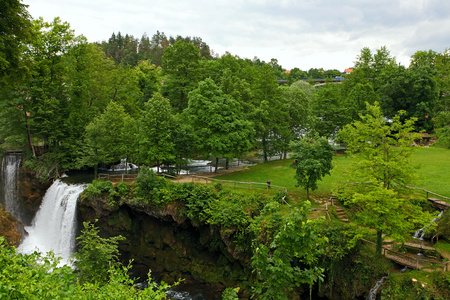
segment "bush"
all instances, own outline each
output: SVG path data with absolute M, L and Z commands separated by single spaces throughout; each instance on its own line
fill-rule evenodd
M 188 218 L 195 222 L 206 222 L 209 217 L 207 210 L 209 209 L 211 202 L 217 198 L 217 194 L 209 187 L 205 185 L 195 185 L 191 193 L 187 199 L 185 199 L 187 209 L 186 214 Z
M 100 196 L 104 193 L 110 193 L 108 194 L 114 193 L 114 187 L 111 181 L 110 181 L 93 180 L 88 186 L 85 191 L 85 192 L 87 196 L 96 197 Z
M 128 184 L 124 182 L 121 182 L 116 185 L 117 192 L 119 196 L 123 196 L 122 197 L 127 195 L 129 191 L 129 186 Z
M 102 267 L 91 269 L 95 276 L 79 277 L 86 273 L 84 268 L 81 272 L 76 273 L 68 266 L 58 266 L 60 259 L 49 253 L 45 257 L 36 252 L 30 255 L 16 253 L 15 249 L 5 244 L 4 238 L 0 236 L 0 299 L 152 299 L 159 300 L 168 299 L 165 290 L 171 287 L 163 282 L 159 285 L 153 282 L 149 271 L 148 278 L 148 288 L 142 289 L 135 288 L 135 280 L 129 277 L 130 265 L 124 266 L 120 264 L 114 265 L 107 262 Z M 94 277 L 106 275 L 106 277 L 99 281 Z M 100 249 L 107 249 L 110 245 L 102 244 Z M 97 232 L 90 227 L 90 231 L 95 236 Z M 93 248 L 87 251 L 99 251 Z M 76 275 L 82 280 L 75 280 Z M 89 256 L 83 255 L 78 259 Z M 88 258 L 93 259 L 96 255 Z M 78 265 L 83 264 L 79 261 Z
M 108 266 L 119 266 L 118 257 L 119 253 L 118 246 L 118 242 L 125 239 L 121 236 L 114 237 L 106 239 L 102 238 L 98 235 L 99 229 L 94 226 L 94 224 L 87 222 L 83 222 L 84 230 L 83 228 L 81 235 L 77 238 L 79 250 L 74 255 L 77 260 L 75 264 L 78 270 L 78 276 L 81 282 L 85 282 L 106 283 L 108 280 Z
M 222 183 L 219 181 L 214 184 L 214 188 L 218 191 L 221 191 L 223 188 Z
M 136 179 L 137 183 L 137 195 L 140 200 L 145 202 L 150 201 L 154 201 L 155 204 L 159 204 L 161 199 L 162 195 L 159 195 L 160 190 L 164 189 L 167 185 L 167 181 L 163 178 L 158 176 L 153 170 L 147 167 L 143 167 L 140 172 Z
M 245 210 L 244 202 L 240 198 L 232 194 L 225 197 L 223 196 L 211 202 L 209 207 L 206 211 L 209 216 L 208 223 L 212 224 L 221 225 L 225 227 L 237 226 L 238 230 L 243 230 L 247 225 L 249 221 L 249 217 Z
M 439 300 L 450 299 L 450 276 L 448 273 L 436 272 L 431 273 L 420 271 L 411 271 L 404 274 L 391 274 L 386 281 L 383 290 L 381 291 L 382 299 L 434 299 Z

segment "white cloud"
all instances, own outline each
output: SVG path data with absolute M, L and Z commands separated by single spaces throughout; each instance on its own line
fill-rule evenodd
M 450 46 L 447 29 L 450 28 L 450 2 L 435 0 L 343 0 L 339 1 L 321 0 L 283 0 L 279 1 L 255 0 L 232 1 L 218 0 L 167 1 L 163 0 L 150 1 L 136 0 L 121 1 L 117 0 L 99 0 L 95 1 L 79 0 L 25 0 L 33 17 L 43 16 L 48 22 L 58 15 L 64 21 L 69 22 L 77 34 L 83 34 L 91 41 L 107 40 L 113 32 L 133 35 L 139 39 L 144 33 L 151 37 L 158 30 L 168 35 L 197 36 L 202 38 L 216 53 L 223 54 L 226 50 L 238 56 L 252 59 L 255 55 L 266 62 L 275 57 L 283 67 L 289 69 L 296 67 L 306 70 L 312 67 L 343 70 L 351 65 L 363 47 L 375 49 L 385 45 L 401 64 L 408 65 L 409 57 L 417 51 L 431 49 L 439 52 Z

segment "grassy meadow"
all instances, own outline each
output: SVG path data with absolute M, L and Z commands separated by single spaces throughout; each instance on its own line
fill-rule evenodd
M 417 172 L 418 176 L 418 181 L 413 185 L 450 198 L 450 150 L 446 149 L 433 147 L 429 148 L 417 147 L 413 157 L 414 164 L 418 166 Z M 276 160 L 252 166 L 242 170 L 217 176 L 215 178 L 223 180 L 231 180 L 243 182 L 256 182 L 265 183 L 269 180 L 272 185 L 287 187 L 289 194 L 293 195 L 294 199 L 299 200 L 306 198 L 306 191 L 301 188 L 295 186 L 296 182 L 294 178 L 295 170 L 290 167 L 291 162 L 290 158 L 285 160 Z M 342 178 L 341 174 L 352 164 L 352 158 L 345 155 L 338 155 L 333 157 L 333 163 L 334 167 L 331 172 L 331 176 L 326 176 L 322 181 L 318 183 L 318 189 L 310 194 L 312 199 L 326 198 L 330 195 L 334 185 Z

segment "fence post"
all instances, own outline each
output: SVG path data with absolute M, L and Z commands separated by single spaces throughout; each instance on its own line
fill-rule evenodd
M 124 179 L 124 174 L 122 174 L 122 180 L 121 180 L 123 183 Z

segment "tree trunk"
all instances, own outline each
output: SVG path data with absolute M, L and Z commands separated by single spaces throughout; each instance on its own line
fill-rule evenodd
M 36 155 L 34 147 L 32 143 L 31 133 L 30 130 L 28 122 L 28 117 L 26 112 L 24 111 L 26 122 L 26 128 L 28 141 L 29 147 L 32 152 L 33 157 L 36 157 Z
M 382 245 L 383 241 L 382 236 L 382 230 L 377 230 L 377 234 L 376 249 L 376 255 L 377 257 L 381 257 L 382 255 Z
M 267 143 L 265 137 L 263 137 L 262 140 L 262 148 L 263 152 L 264 162 L 267 162 L 268 161 L 267 152 Z
M 230 159 L 226 158 L 226 170 L 230 169 L 229 168 L 229 160 Z
M 217 173 L 218 169 L 218 165 L 219 159 L 220 158 L 216 157 L 215 168 L 215 173 Z

